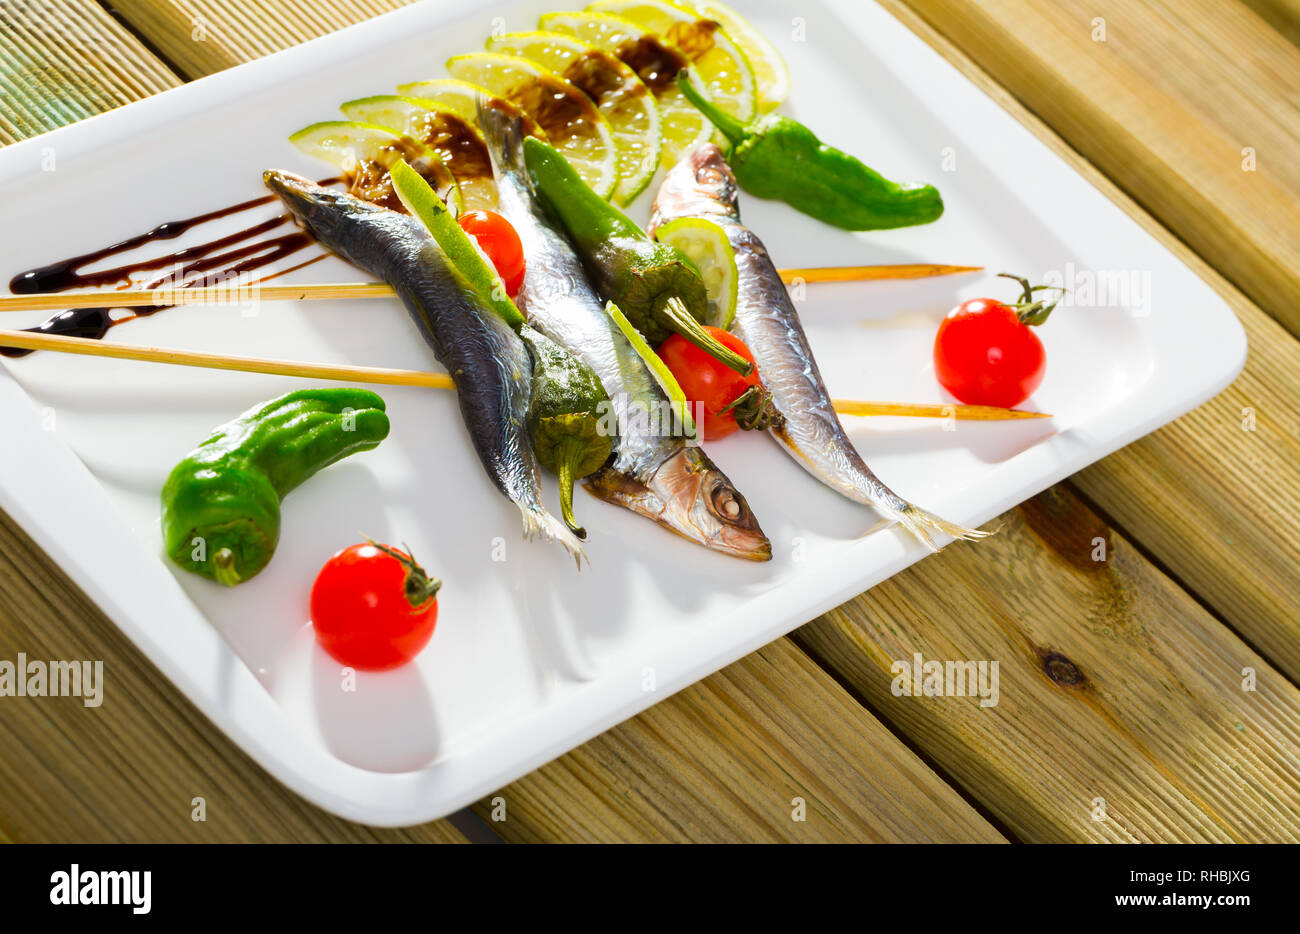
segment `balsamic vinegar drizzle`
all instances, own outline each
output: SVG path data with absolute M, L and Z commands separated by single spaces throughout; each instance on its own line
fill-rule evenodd
M 11 279 L 10 290 L 15 294 L 34 294 L 121 284 L 129 287 L 135 274 L 164 269 L 172 271 L 148 284 L 145 289 L 157 289 L 171 282 L 182 288 L 200 287 L 257 270 L 292 254 L 315 242 L 304 230 L 258 240 L 291 219 L 289 214 L 281 214 L 234 233 L 166 254 L 95 272 L 81 272 L 82 267 L 122 254 L 154 242 L 175 239 L 196 226 L 272 202 L 275 196 L 267 195 L 187 218 L 160 224 L 150 230 L 100 249 L 23 272 Z M 125 322 L 149 316 L 171 306 L 161 305 L 116 310 L 124 313 L 116 318 L 108 308 L 77 308 L 57 313 L 28 331 L 101 340 L 111 328 Z M 323 254 L 255 281 L 265 282 L 318 261 L 329 254 Z M 33 350 L 0 346 L 0 355 L 11 358 L 24 357 Z M 325 179 L 320 184 L 333 184 L 341 179 Z

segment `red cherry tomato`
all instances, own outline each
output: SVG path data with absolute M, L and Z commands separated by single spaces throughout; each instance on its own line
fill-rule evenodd
M 988 298 L 971 299 L 954 308 L 941 323 L 934 343 L 934 363 L 938 381 L 960 401 L 967 404 L 1007 407 L 1017 406 L 1030 396 L 1042 382 L 1046 367 L 1046 351 L 1032 327 L 1042 324 L 1054 306 L 1033 298 L 1032 293 L 1043 287 L 1031 289 L 1025 281 L 1018 278 L 1025 290 L 1023 301 L 1012 305 Z
M 327 561 L 314 582 L 310 598 L 310 614 L 320 644 L 332 657 L 344 664 L 361 670 L 386 670 L 412 660 L 430 640 L 437 618 L 436 592 L 442 584 L 429 576 L 407 554 L 383 545 L 369 542 L 344 548 Z
M 525 272 L 525 261 L 522 244 L 513 226 L 502 215 L 486 210 L 477 210 L 460 215 L 458 221 L 463 230 L 475 238 L 482 249 L 492 261 L 510 296 L 516 296 L 522 286 Z
M 704 414 L 701 430 L 704 441 L 720 439 L 736 431 L 739 427 L 734 413 L 721 411 L 754 386 L 762 388 L 756 367 L 747 377 L 741 375 L 675 333 L 660 345 L 658 354 L 675 378 L 689 402 L 703 404 Z M 754 363 L 754 358 L 748 347 L 737 337 L 717 327 L 705 326 L 704 330 L 725 346 Z

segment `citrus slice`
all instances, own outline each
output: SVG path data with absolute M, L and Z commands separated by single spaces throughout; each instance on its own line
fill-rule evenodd
M 465 232 L 437 194 L 414 169 L 399 160 L 392 169 L 394 190 L 408 211 L 424 225 L 445 255 L 482 299 L 512 328 L 517 329 L 525 323 L 523 316 L 508 296 L 504 285 L 494 266 L 473 237 Z
M 443 109 L 433 100 L 409 96 L 378 95 L 343 103 L 340 108 L 349 119 L 391 128 L 428 146 L 439 154 L 459 184 L 465 208 L 469 210 L 494 209 L 497 205 L 497 194 L 489 153 L 482 137 L 474 124 L 448 109 Z
M 735 44 L 715 19 L 701 17 L 697 12 L 666 0 L 595 0 L 587 9 L 621 15 L 660 37 L 687 57 L 692 74 L 697 75 L 711 101 L 743 122 L 749 122 L 757 112 L 754 74 L 743 51 Z
M 403 158 L 424 178 L 444 200 L 451 200 L 460 211 L 464 205 L 458 184 L 439 153 L 415 139 L 384 126 L 354 121 L 327 121 L 308 126 L 290 136 L 289 140 L 303 152 L 332 164 L 341 172 L 350 192 L 362 199 L 401 212 L 405 209 L 392 187 L 388 169 Z
M 564 155 L 587 184 L 604 198 L 610 197 L 617 181 L 616 166 L 617 147 L 609 123 L 587 96 L 572 83 L 530 60 L 517 56 L 492 53 L 474 53 L 451 58 L 447 63 L 448 70 L 454 77 L 484 86 L 494 94 L 511 102 L 533 117 L 545 131 L 551 144 Z
M 608 121 L 617 146 L 616 169 L 618 178 L 612 199 L 621 205 L 627 205 L 648 185 L 658 164 L 660 155 L 660 125 L 659 110 L 652 94 L 634 71 L 611 53 L 570 36 L 538 31 L 494 36 L 485 43 L 489 51 L 516 55 L 533 61 L 565 78 L 583 91 L 595 104 Z
M 468 82 L 451 79 L 435 79 L 401 85 L 396 89 L 403 94 L 434 102 L 441 109 L 451 112 L 472 125 L 477 125 L 477 100 L 480 96 L 487 99 L 489 106 L 502 110 L 511 116 L 522 118 L 524 132 L 546 142 L 546 134 L 529 115 L 522 112 L 517 106 L 496 96 L 486 88 Z
M 680 93 L 675 80 L 677 72 L 689 64 L 685 56 L 637 24 L 623 17 L 589 11 L 545 13 L 538 21 L 542 29 L 572 36 L 615 55 L 631 68 L 654 94 L 659 108 L 661 131 L 661 163 L 671 167 L 687 149 L 713 138 L 714 130 L 708 120 Z M 691 82 L 707 97 L 707 91 L 696 74 L 690 73 Z
M 716 21 L 731 40 L 744 54 L 754 74 L 758 111 L 769 112 L 788 98 L 791 82 L 788 67 L 776 47 L 738 12 L 719 0 L 679 0 L 681 5 L 694 11 L 702 17 Z
M 734 253 L 724 228 L 714 222 L 701 218 L 679 218 L 663 224 L 655 231 L 655 240 L 683 251 L 700 272 L 705 284 L 710 309 L 708 318 L 701 323 L 728 330 L 734 318 L 738 292 L 738 272 Z

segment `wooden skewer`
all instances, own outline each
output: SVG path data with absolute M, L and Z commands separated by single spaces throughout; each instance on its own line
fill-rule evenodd
M 194 304 L 245 304 L 251 301 L 291 301 L 313 299 L 373 299 L 394 297 L 394 292 L 388 284 L 371 282 L 285 285 L 232 284 L 193 288 L 164 288 L 153 290 L 95 290 L 8 296 L 0 296 L 0 312 L 98 307 L 112 308 Z M 920 264 L 780 269 L 783 280 L 788 283 L 796 279 L 806 282 L 838 282 L 920 278 L 978 271 L 983 267 Z
M 917 279 L 982 271 L 983 267 L 931 264 L 895 264 L 883 265 L 798 268 L 778 269 L 781 279 L 788 284 L 797 278 L 807 282 L 838 282 L 901 279 Z
M 0 346 L 216 369 L 348 382 L 454 389 L 456 385 L 449 375 L 422 371 L 346 365 L 332 365 L 239 356 L 115 343 L 16 330 L 0 329 Z M 847 415 L 882 415 L 951 418 L 961 420 L 996 420 L 1052 417 L 1045 413 L 981 406 L 833 400 L 836 410 Z

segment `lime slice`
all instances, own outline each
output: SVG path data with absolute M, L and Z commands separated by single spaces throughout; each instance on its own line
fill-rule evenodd
M 694 11 L 703 18 L 715 20 L 731 40 L 744 54 L 754 73 L 758 111 L 763 112 L 770 111 L 786 100 L 789 94 L 791 79 L 786 63 L 778 50 L 738 12 L 719 0 L 679 0 L 680 4 Z
M 696 426 L 692 416 L 690 403 L 671 371 L 646 341 L 643 336 L 627 318 L 618 306 L 612 302 L 607 302 L 606 311 L 637 354 L 645 364 L 658 384 L 682 418 L 686 438 L 696 438 Z
M 666 45 L 656 36 L 630 20 L 619 16 L 587 10 L 578 12 L 560 12 L 544 14 L 538 21 L 542 29 L 569 35 L 616 55 L 636 73 L 654 94 L 659 109 L 661 129 L 661 164 L 671 167 L 687 149 L 713 138 L 714 128 L 682 95 L 675 82 L 677 72 L 689 64 L 685 55 Z M 707 91 L 696 75 L 691 73 L 691 82 L 707 97 Z
M 291 135 L 288 139 L 303 152 L 332 164 L 341 172 L 350 192 L 362 199 L 401 212 L 403 207 L 392 187 L 389 171 L 394 164 L 404 159 L 445 199 L 451 199 L 459 211 L 465 207 L 458 184 L 439 153 L 415 139 L 384 126 L 353 121 L 328 121 L 311 125 Z
M 494 94 L 511 102 L 533 117 L 542 126 L 554 147 L 565 155 L 587 184 L 603 197 L 610 197 L 617 181 L 616 164 L 617 147 L 609 123 L 592 102 L 581 90 L 555 73 L 525 58 L 493 53 L 474 53 L 451 58 L 447 63 L 448 70 L 454 77 L 484 86 Z
M 524 132 L 543 141 L 548 141 L 546 134 L 529 115 L 525 114 L 513 104 L 494 95 L 487 88 L 467 82 L 451 79 L 435 79 L 401 85 L 396 89 L 403 94 L 434 102 L 440 109 L 453 113 L 472 125 L 477 123 L 477 100 L 480 96 L 487 99 L 489 106 L 502 110 L 513 117 L 520 117 L 523 121 Z
M 701 17 L 694 11 L 665 0 L 595 0 L 587 9 L 621 15 L 659 36 L 687 57 L 692 73 L 698 75 L 710 100 L 742 122 L 749 122 L 757 112 L 754 74 L 744 54 L 715 20 Z
M 648 185 L 658 164 L 660 155 L 660 113 L 652 94 L 634 71 L 611 53 L 570 36 L 540 31 L 493 36 L 486 44 L 489 51 L 516 55 L 533 61 L 568 80 L 583 91 L 595 104 L 608 121 L 617 146 L 616 167 L 618 179 L 612 198 L 620 205 L 627 205 Z
M 738 272 L 734 253 L 724 228 L 714 222 L 701 218 L 679 218 L 663 224 L 655 231 L 655 240 L 683 251 L 700 272 L 705 284 L 710 308 L 708 319 L 701 323 L 728 330 L 734 318 L 738 292 Z
M 458 183 L 466 210 L 493 209 L 497 206 L 497 194 L 489 153 L 481 135 L 473 124 L 454 112 L 439 107 L 436 101 L 410 96 L 378 95 L 343 103 L 340 108 L 349 119 L 387 127 L 423 143 L 440 155 Z
M 442 200 L 415 169 L 400 160 L 392 166 L 391 174 L 395 193 L 410 214 L 420 220 L 452 264 L 486 303 L 513 328 L 518 329 L 526 320 L 508 296 L 504 285 L 492 262 L 484 253 L 475 239 L 465 232 Z

